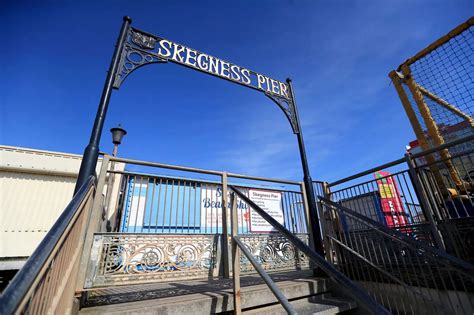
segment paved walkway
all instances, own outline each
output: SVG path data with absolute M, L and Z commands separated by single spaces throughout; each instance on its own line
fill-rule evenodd
M 213 293 L 217 293 L 221 292 L 226 294 L 233 289 L 233 279 L 217 279 L 215 280 L 196 280 L 134 285 L 100 288 L 89 291 L 89 297 L 83 306 L 86 307 L 115 304 L 178 296 L 206 292 Z M 277 282 L 311 277 L 312 271 L 294 271 L 270 274 L 273 280 Z M 264 283 L 260 276 L 256 274 L 241 276 L 241 287 L 259 285 Z

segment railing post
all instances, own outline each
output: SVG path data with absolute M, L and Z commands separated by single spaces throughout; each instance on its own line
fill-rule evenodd
M 316 198 L 313 194 L 313 196 L 308 195 L 306 191 L 305 184 L 304 182 L 301 182 L 300 185 L 303 198 L 303 202 L 304 206 L 306 222 L 307 230 L 309 236 L 308 238 L 309 246 L 312 250 L 316 251 L 315 237 L 314 236 L 313 229 L 313 225 L 310 218 L 311 218 L 310 211 L 308 196 L 310 196 L 310 198 Z M 314 262 L 310 260 L 310 267 L 313 271 L 313 275 L 315 276 L 319 276 L 321 275 L 321 271 L 318 267 Z M 320 226 L 321 230 L 324 227 Z M 321 217 L 318 218 L 321 220 Z
M 328 217 L 329 213 L 325 213 L 324 208 L 321 202 L 318 201 L 320 212 L 320 217 L 322 232 L 322 237 L 325 248 L 325 251 L 326 259 L 332 262 L 334 261 L 333 257 L 333 252 L 327 234 L 329 234 L 328 221 L 327 215 Z M 323 192 L 325 198 L 330 199 L 330 188 L 327 182 L 323 182 L 321 183 Z
M 320 244 L 323 254 L 319 253 L 318 248 L 318 244 L 316 243 L 316 239 L 322 240 L 320 241 L 324 243 L 324 230 L 322 212 L 316 201 L 316 196 L 313 188 L 309 194 L 306 189 L 307 184 L 303 181 L 300 185 L 303 197 L 304 206 L 307 226 L 307 230 L 309 235 L 309 247 L 313 250 L 317 252 L 322 256 L 327 255 L 328 246 L 327 248 L 325 243 L 324 245 L 326 253 L 323 249 L 323 245 Z M 310 202 L 314 203 L 317 216 L 316 217 L 320 220 L 317 223 L 318 228 L 316 232 L 321 234 L 315 236 L 313 228 L 314 226 L 310 219 L 314 217 L 310 214 L 311 211 Z M 325 276 L 327 275 L 310 260 L 310 267 L 312 268 L 314 276 Z M 310 197 L 313 200 L 309 200 Z
M 76 291 L 83 291 L 87 269 L 90 258 L 90 253 L 93 241 L 94 234 L 101 227 L 101 223 L 103 211 L 103 195 L 102 195 L 106 179 L 110 156 L 108 155 L 104 155 L 98 180 L 97 187 L 94 198 L 91 212 L 87 219 L 85 237 L 83 251 L 81 258 L 78 275 L 76 283 Z
M 106 230 L 107 232 L 111 232 L 112 228 L 111 223 L 113 220 L 109 220 L 110 204 L 112 199 L 112 195 L 114 192 L 115 178 L 116 174 L 110 172 L 106 180 L 106 184 L 107 186 L 105 198 L 104 209 L 105 216 L 104 221 L 103 221 L 101 230 Z M 113 171 L 115 168 L 115 162 L 112 161 L 110 164 L 110 171 Z M 117 209 L 113 209 L 114 213 Z M 115 146 L 114 150 L 114 152 L 116 148 Z
M 234 314 L 238 315 L 241 314 L 241 300 L 240 277 L 240 250 L 234 238 L 238 235 L 238 226 L 237 203 L 237 198 L 234 192 L 232 192 L 231 197 L 231 224 L 232 256 L 232 260 L 233 292 Z
M 311 236 L 313 235 L 312 226 L 310 220 L 308 197 L 308 195 L 306 191 L 304 182 L 300 182 L 300 187 L 302 194 L 303 198 L 303 202 L 305 214 L 307 230 L 308 234 Z M 315 246 L 313 237 L 309 237 L 309 244 L 312 249 L 315 250 Z
M 221 176 L 222 182 L 222 241 L 222 254 L 221 256 L 223 264 L 223 278 L 230 278 L 229 248 L 228 243 L 229 245 L 228 220 L 228 210 L 227 212 L 228 205 L 228 201 L 227 194 L 228 196 L 227 178 L 228 180 L 227 172 L 223 172 Z
M 437 228 L 435 220 L 433 216 L 433 209 L 428 201 L 427 194 L 423 185 L 419 177 L 415 166 L 415 162 L 409 153 L 406 153 L 405 156 L 406 162 L 409 168 L 409 175 L 412 181 L 414 186 L 415 192 L 418 198 L 424 214 L 429 223 L 434 239 L 435 243 L 438 248 L 445 250 L 445 246 L 442 240 L 440 231 Z

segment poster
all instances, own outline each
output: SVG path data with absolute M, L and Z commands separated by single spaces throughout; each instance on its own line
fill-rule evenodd
M 207 231 L 213 232 L 216 230 L 221 231 L 222 227 L 222 186 L 207 184 L 202 186 L 201 187 L 201 228 Z M 249 209 L 248 205 L 238 198 L 237 201 L 238 226 L 241 231 L 248 226 L 249 216 Z M 227 202 L 228 200 L 229 220 L 230 220 L 230 211 L 231 207 L 230 200 L 230 191 L 228 191 Z M 247 188 L 240 188 L 240 191 L 247 195 Z M 228 222 L 230 227 L 230 221 Z
M 251 189 L 249 189 L 249 198 L 256 204 L 266 212 L 272 216 L 278 223 L 284 224 L 284 217 L 283 212 L 281 206 L 281 192 L 270 191 Z M 250 232 L 267 232 L 276 231 L 273 227 L 254 210 L 252 208 L 250 219 Z
M 378 171 L 373 175 L 377 180 L 377 182 L 381 200 L 381 204 L 386 223 L 388 227 L 395 227 L 406 226 L 408 222 L 397 186 L 395 179 L 391 175 L 390 173 L 382 171 Z

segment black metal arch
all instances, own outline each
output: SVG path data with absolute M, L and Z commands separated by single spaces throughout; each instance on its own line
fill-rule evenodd
M 163 58 L 153 51 L 157 41 L 157 37 L 153 35 L 135 28 L 128 26 L 127 27 L 125 39 L 121 46 L 118 48 L 120 52 L 120 58 L 117 70 L 114 74 L 112 87 L 115 89 L 119 89 L 125 80 L 132 72 L 141 67 L 149 64 L 160 63 L 167 63 L 169 58 Z M 289 122 L 294 134 L 298 134 L 299 132 L 297 117 L 293 100 L 278 96 L 272 93 L 264 92 L 265 96 L 272 100 L 283 112 Z M 224 79 L 226 78 L 218 77 Z
M 176 62 L 171 59 L 165 59 L 154 51 L 157 41 L 159 37 L 131 27 L 131 17 L 123 17 L 123 22 L 114 53 L 107 75 L 91 135 L 89 142 L 84 152 L 75 189 L 76 194 L 89 177 L 94 174 L 99 154 L 99 144 L 111 95 L 113 89 L 119 89 L 127 77 L 135 70 L 147 64 L 156 63 Z M 318 253 L 323 254 L 323 249 L 316 203 L 308 164 L 305 149 L 294 93 L 290 79 L 286 79 L 289 96 L 288 99 L 272 92 L 265 91 L 258 87 L 239 82 L 190 66 L 180 63 L 182 65 L 253 89 L 262 92 L 276 104 L 284 113 L 297 137 L 304 177 L 304 183 L 309 209 L 309 219 L 315 248 Z

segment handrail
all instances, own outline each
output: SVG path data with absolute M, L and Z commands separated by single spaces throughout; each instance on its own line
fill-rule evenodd
M 236 315 L 240 315 L 242 306 L 241 303 L 240 278 L 240 255 L 239 250 L 241 250 L 267 285 L 278 301 L 289 314 L 297 314 L 295 309 L 276 285 L 271 278 L 262 267 L 255 259 L 240 239 L 238 235 L 237 210 L 237 200 L 235 192 L 230 193 L 231 203 L 231 229 L 232 251 L 232 269 L 234 301 L 234 312 Z
M 233 236 L 233 239 L 259 274 L 270 289 L 288 313 L 289 314 L 297 314 L 297 313 L 293 306 L 289 302 L 273 281 L 260 265 L 254 258 L 242 242 L 238 236 Z
M 47 262 L 51 254 L 54 250 L 61 238 L 63 234 L 67 229 L 75 216 L 77 211 L 87 195 L 94 183 L 94 178 L 92 175 L 87 182 L 81 187 L 75 195 L 41 242 L 26 262 L 22 269 L 18 272 L 0 297 L 0 303 L 1 307 L 0 314 L 13 314 L 20 306 L 22 302 L 27 296 L 30 290 L 34 285 L 43 267 Z
M 474 135 L 469 136 L 465 137 L 452 141 L 443 144 L 418 153 L 412 154 L 412 158 L 418 158 L 438 151 L 457 145 L 470 141 L 474 141 Z
M 406 289 L 416 294 L 422 295 L 419 291 L 415 290 L 402 281 L 398 278 L 394 276 L 382 268 L 381 268 L 365 257 L 339 240 L 329 235 L 328 234 L 328 238 L 333 242 L 344 248 L 352 254 L 356 256 L 367 264 L 369 265 L 388 278 L 395 283 L 396 283 L 402 286 Z
M 443 309 L 444 313 L 449 314 L 449 310 L 444 307 L 446 306 L 439 302 L 441 301 L 436 301 L 430 296 L 410 286 L 385 270 L 381 268 L 368 259 L 363 256 L 356 251 L 337 239 L 329 235 L 328 236 L 329 240 L 335 243 L 343 248 L 376 270 L 395 283 L 401 286 L 406 290 L 414 294 L 423 299 L 427 300 L 434 305 L 441 309 Z
M 331 183 L 328 183 L 328 187 L 335 186 L 355 179 L 372 173 L 379 170 L 391 167 L 396 165 L 401 164 L 407 160 L 405 158 L 401 158 L 387 163 L 385 163 L 377 166 L 365 171 L 360 172 L 355 174 L 338 180 Z M 414 159 L 431 154 L 438 151 L 466 142 L 474 140 L 474 135 L 464 137 L 429 149 L 415 154 L 411 154 L 411 158 Z
M 199 178 L 186 177 L 178 176 L 164 175 L 149 173 L 129 171 L 113 170 L 107 170 L 107 173 L 112 174 L 127 175 L 134 176 L 147 177 L 159 179 L 165 179 L 190 181 L 202 183 L 215 184 L 221 184 L 223 181 L 215 180 L 211 180 Z M 238 183 L 231 183 L 232 185 L 242 187 L 247 187 L 264 188 L 267 186 L 271 188 L 271 190 L 288 191 L 301 192 L 296 190 L 290 190 L 281 188 L 285 186 L 272 186 L 260 184 Z M 232 176 L 232 173 L 227 173 L 228 177 L 231 177 L 247 179 L 253 179 L 253 176 L 242 177 L 246 175 L 239 175 L 239 177 Z M 268 179 L 269 182 L 279 183 L 276 179 Z M 301 185 L 301 182 L 291 182 L 291 185 Z M 264 178 L 258 178 L 258 181 L 264 181 Z M 286 180 L 280 180 L 285 183 L 290 184 Z
M 395 160 L 369 169 L 355 174 L 341 179 L 331 183 L 328 183 L 327 187 L 330 187 L 338 185 L 352 180 L 363 176 L 371 174 L 379 170 L 384 169 L 400 164 L 404 163 L 406 161 L 404 157 L 399 159 Z
M 461 268 L 458 271 L 471 278 L 474 280 L 474 265 L 468 263 L 456 257 L 450 255 L 443 251 L 436 248 L 415 240 L 408 236 L 394 229 L 391 229 L 380 223 L 354 211 L 340 204 L 323 197 L 319 196 L 319 200 L 349 215 L 365 222 L 375 227 L 376 230 L 394 239 L 396 239 L 412 246 L 423 249 L 425 251 L 443 258 L 447 260 L 454 265 L 456 265 Z
M 109 160 L 112 162 L 119 162 L 123 163 L 140 165 L 145 166 L 162 168 L 195 173 L 201 173 L 211 175 L 222 176 L 225 172 L 229 178 L 230 177 L 246 179 L 260 181 L 264 181 L 294 185 L 300 185 L 300 182 L 280 179 L 254 176 L 247 175 L 227 172 L 214 170 L 209 170 L 198 168 L 181 166 L 162 163 L 139 160 L 109 156 Z
M 395 283 L 401 286 L 406 290 L 414 294 L 423 299 L 427 299 L 432 303 L 437 305 L 437 307 L 442 308 L 447 314 L 450 310 L 445 309 L 443 304 L 439 303 L 439 301 L 434 301 L 432 297 L 428 295 L 424 294 L 419 290 L 415 289 L 391 274 L 382 268 L 381 268 L 365 257 L 359 253 L 342 242 L 333 237 L 328 235 L 330 241 L 335 243 L 357 257 Z
M 163 163 L 146 161 L 127 158 L 123 158 L 111 156 L 109 156 L 110 162 L 116 162 L 129 164 L 133 164 L 152 167 L 156 167 L 181 171 L 185 171 L 197 173 L 201 173 L 211 175 L 216 175 L 220 176 L 224 173 L 222 171 L 210 170 L 203 169 L 191 167 L 187 167 L 183 166 L 167 164 Z
M 382 178 L 375 178 L 367 181 L 364 183 L 370 183 L 379 181 L 388 177 L 395 177 L 402 174 L 407 172 L 407 170 L 404 170 L 397 172 L 389 174 L 389 175 L 381 177 Z M 356 184 L 352 185 L 336 190 L 329 192 L 333 195 L 340 192 L 345 190 L 349 190 L 355 187 L 360 186 L 360 182 Z M 375 169 L 371 169 L 370 171 L 374 170 Z
M 263 218 L 282 234 L 295 246 L 304 253 L 315 263 L 335 282 L 347 289 L 348 293 L 359 303 L 364 306 L 374 314 L 392 314 L 351 280 L 339 271 L 323 257 L 318 254 L 273 218 L 249 198 L 237 189 L 236 187 L 229 185 L 229 188 L 237 194 L 242 200 L 259 214 Z

